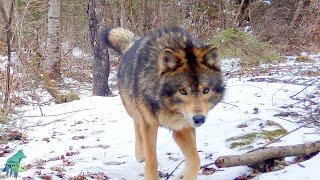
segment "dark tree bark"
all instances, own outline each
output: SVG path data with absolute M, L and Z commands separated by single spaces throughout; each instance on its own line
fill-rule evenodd
M 108 80 L 110 71 L 109 54 L 108 50 L 103 44 L 101 38 L 101 33 L 105 25 L 103 18 L 103 9 L 104 5 L 101 0 L 90 0 L 90 3 L 88 7 L 89 19 L 89 26 L 91 45 L 93 52 L 94 57 L 93 66 L 93 95 L 103 96 L 107 96 L 112 95 L 108 84 Z
M 239 23 L 238 22 L 239 19 L 241 14 L 243 11 L 243 10 L 245 3 L 246 0 L 241 0 L 240 6 L 238 8 L 237 13 L 234 19 L 233 26 L 234 24 L 234 28 L 237 28 Z
M 221 27 L 222 29 L 226 29 L 226 25 L 224 13 L 224 4 L 223 0 L 220 0 L 220 17 Z
M 8 4 L 9 8 L 8 7 L 7 9 L 4 1 L 1 1 L 0 4 L 0 12 L 3 18 L 4 22 L 3 22 L 5 27 L 6 33 L 7 56 L 8 57 L 6 71 L 6 86 L 5 95 L 4 99 L 3 108 L 8 108 L 8 107 L 10 103 L 11 81 L 11 63 L 12 59 L 11 54 L 13 38 L 13 31 L 12 27 L 14 15 L 15 0 Z
M 125 15 L 125 9 L 124 2 L 125 4 L 124 0 L 120 0 L 120 27 L 126 28 L 125 27 L 125 18 L 126 20 Z
M 303 9 L 304 4 L 304 0 L 300 0 L 298 3 L 297 7 L 294 14 L 293 18 L 291 22 L 291 26 L 294 26 L 300 15 Z
M 162 0 L 158 0 L 158 17 L 159 21 L 158 22 L 160 27 L 164 26 L 163 25 L 163 17 L 164 19 L 163 12 L 163 4 Z
M 143 35 L 146 35 L 151 28 L 152 27 L 151 22 L 151 15 L 152 15 L 150 7 L 151 7 L 150 4 L 151 3 L 150 0 L 142 0 L 141 2 L 142 14 L 141 18 L 142 30 Z

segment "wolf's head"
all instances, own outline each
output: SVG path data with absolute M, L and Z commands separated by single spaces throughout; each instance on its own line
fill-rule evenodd
M 222 99 L 224 91 L 224 87 L 221 70 L 219 57 L 217 48 L 216 48 L 209 45 L 201 47 L 196 47 L 181 49 L 164 49 L 160 54 L 158 58 L 158 68 L 160 75 L 161 86 L 160 91 L 162 105 L 172 112 L 177 113 L 181 113 L 186 120 L 194 127 L 199 127 L 206 121 L 207 113 L 211 109 Z

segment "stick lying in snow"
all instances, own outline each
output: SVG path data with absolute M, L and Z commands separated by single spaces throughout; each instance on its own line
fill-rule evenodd
M 293 156 L 306 155 L 320 151 L 320 141 L 314 141 L 316 142 L 312 142 L 303 144 L 284 146 L 271 147 L 260 149 L 255 151 L 242 154 L 238 155 L 222 156 L 217 159 L 214 163 L 218 168 L 237 166 L 243 165 L 254 164 L 265 161 L 265 160 L 280 157 L 288 157 Z M 208 166 L 209 165 L 206 165 L 201 168 L 204 168 Z

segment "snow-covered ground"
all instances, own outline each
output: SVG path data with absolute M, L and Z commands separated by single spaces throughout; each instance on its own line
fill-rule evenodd
M 132 119 L 127 115 L 119 96 L 111 97 L 93 97 L 88 96 L 69 103 L 54 105 L 42 106 L 42 110 L 45 116 L 41 116 L 38 106 L 25 106 L 20 109 L 24 111 L 23 117 L 14 120 L 16 129 L 22 132 L 23 141 L 12 141 L 5 145 L 12 150 L 11 154 L 0 158 L 0 166 L 4 165 L 7 159 L 21 148 L 27 157 L 20 163 L 25 167 L 23 171 L 19 173 L 19 178 L 41 178 L 66 179 L 80 176 L 95 179 L 103 178 L 120 179 L 143 179 L 143 170 L 144 163 L 139 163 L 135 160 L 134 151 L 134 135 Z M 227 80 L 227 89 L 225 99 L 209 113 L 207 122 L 201 127 L 197 129 L 197 142 L 202 164 L 213 162 L 217 157 L 224 155 L 239 154 L 266 144 L 270 139 L 262 137 L 263 132 L 272 132 L 278 129 L 289 131 L 301 126 L 303 118 L 308 116 L 319 107 L 320 99 L 320 90 L 319 83 L 315 83 L 293 98 L 289 98 L 307 86 L 303 84 L 286 83 L 279 81 L 269 82 L 264 79 L 277 77 L 273 74 L 269 76 L 238 78 L 231 78 Z M 320 162 L 319 154 L 308 160 L 300 163 L 287 166 L 282 170 L 260 174 L 254 179 L 318 179 Z M 171 137 L 171 131 L 162 128 L 159 130 L 157 151 L 159 164 L 159 170 L 163 173 L 169 173 L 183 160 L 183 156 Z M 270 146 L 297 144 L 312 141 L 320 140 L 320 132 L 318 128 L 308 126 L 288 135 Z M 224 179 L 229 180 L 250 173 L 250 168 L 245 166 L 224 168 L 210 175 L 199 175 L 199 179 Z M 253 139 L 246 145 L 232 147 L 232 138 L 252 133 L 261 133 L 259 137 Z M 183 165 L 173 174 L 178 175 Z M 300 100 L 311 94 L 307 101 Z M 278 78 L 290 79 L 287 75 Z

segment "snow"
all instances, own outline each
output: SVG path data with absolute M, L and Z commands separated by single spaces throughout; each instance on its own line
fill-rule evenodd
M 83 59 L 90 59 L 91 61 L 92 57 L 92 56 L 82 51 L 79 47 L 76 47 L 72 49 L 72 56 L 76 58 Z
M 0 71 L 4 71 L 6 68 L 7 60 L 7 56 L 1 56 L 0 54 Z
M 7 67 L 8 56 L 4 56 L 0 55 L 0 72 L 2 72 L 6 71 Z M 12 66 L 19 63 L 18 61 L 17 63 L 17 56 L 16 52 L 11 52 L 11 64 Z M 13 69 L 11 66 L 10 71 L 11 69 L 11 73 L 13 73 Z
M 15 141 L 6 144 L 13 150 L 12 154 L 22 148 L 27 158 L 22 160 L 22 165 L 32 165 L 32 167 L 23 172 L 19 172 L 19 177 L 39 177 L 46 174 L 58 179 L 56 168 L 63 168 L 62 174 L 64 179 L 86 174 L 103 172 L 106 176 L 115 179 L 143 179 L 144 163 L 139 163 L 135 160 L 134 149 L 134 136 L 133 121 L 127 114 L 118 95 L 114 97 L 104 97 L 88 96 L 88 90 L 84 90 L 86 95 L 82 95 L 80 100 L 74 101 L 69 103 L 44 105 L 41 108 L 45 116 L 42 117 L 38 106 L 24 106 L 19 109 L 23 114 L 17 115 L 14 124 L 27 138 L 28 142 L 24 143 Z M 316 103 L 302 102 L 298 100 L 313 92 L 320 92 L 320 87 L 316 84 L 307 88 L 295 98 L 289 98 L 306 87 L 304 83 L 309 79 L 311 83 L 315 78 L 299 76 L 292 76 L 293 71 L 282 71 L 275 70 L 266 75 L 254 77 L 234 77 L 226 80 L 227 89 L 225 97 L 222 102 L 209 112 L 207 122 L 201 127 L 197 129 L 197 143 L 202 165 L 214 161 L 218 156 L 243 153 L 266 144 L 268 140 L 262 138 L 254 140 L 247 148 L 231 148 L 227 139 L 249 133 L 275 129 L 279 127 L 267 125 L 268 120 L 290 131 L 302 125 L 297 122 L 310 113 L 310 109 L 319 108 L 320 99 L 317 95 L 311 100 Z M 159 164 L 159 168 L 161 172 L 169 173 L 183 160 L 183 156 L 171 136 L 171 132 L 167 129 L 160 128 L 158 134 L 157 152 Z M 287 166 L 282 170 L 261 174 L 253 179 L 318 179 L 316 175 L 320 165 L 320 154 L 308 160 L 300 163 Z M 305 127 L 283 138 L 278 142 L 271 144 L 275 146 L 296 144 L 313 141 L 320 139 L 319 129 L 311 127 Z M 238 167 L 224 168 L 208 176 L 199 175 L 199 180 L 214 179 L 228 180 L 250 173 L 250 168 L 243 166 Z M 318 61 L 312 64 L 308 63 L 303 64 L 294 62 L 295 57 L 288 57 L 288 62 L 277 65 L 263 65 L 262 68 L 285 68 L 289 66 L 302 66 L 305 70 L 319 69 L 320 65 L 319 55 L 312 55 Z M 234 59 L 223 62 L 226 71 L 232 72 L 238 70 L 239 59 Z M 288 117 L 282 118 L 274 115 L 283 112 L 293 112 L 299 113 L 297 117 Z M 45 91 L 36 90 L 36 94 L 46 101 L 50 99 Z M 4 165 L 9 156 L 0 157 L 0 165 Z M 65 78 L 66 83 L 76 83 L 72 78 Z M 175 177 L 181 172 L 182 166 L 174 173 Z M 278 81 L 259 81 L 268 78 Z M 242 129 L 238 126 L 243 124 L 247 124 Z M 289 105 L 294 105 L 289 108 L 282 108 Z M 63 154 L 65 161 L 60 158 Z M 113 73 L 111 79 L 115 78 Z
M 116 179 L 142 179 L 143 169 L 143 163 L 135 162 L 134 151 L 134 134 L 132 120 L 126 113 L 119 96 L 115 97 L 87 97 L 80 100 L 58 105 L 45 106 L 41 108 L 47 117 L 41 117 L 38 109 L 31 107 L 23 116 L 38 116 L 40 117 L 25 118 L 18 125 L 24 128 L 30 142 L 26 144 L 15 144 L 15 150 L 22 149 L 27 157 L 21 163 L 26 164 L 33 164 L 40 160 L 46 160 L 63 155 L 67 152 L 79 152 L 79 154 L 65 158 L 75 163 L 74 166 L 64 166 L 61 160 L 51 161 L 44 164 L 41 173 L 52 174 L 51 167 L 64 167 L 67 177 L 77 176 L 81 173 L 92 172 L 103 172 L 109 177 Z M 226 139 L 241 134 L 262 129 L 260 124 L 267 120 L 271 120 L 280 124 L 288 130 L 295 129 L 299 125 L 273 117 L 278 107 L 295 102 L 288 97 L 300 90 L 305 86 L 278 83 L 250 82 L 246 78 L 242 79 L 235 78 L 227 81 L 227 93 L 223 103 L 221 103 L 209 113 L 208 120 L 205 125 L 197 129 L 197 140 L 202 164 L 211 162 L 219 156 L 244 152 L 243 150 L 230 149 Z M 172 139 L 170 131 L 166 129 L 160 129 L 158 139 L 158 150 L 159 170 L 163 172 L 170 172 L 183 158 L 177 146 Z M 303 163 L 305 169 L 297 165 L 288 166 L 283 170 L 260 175 L 257 179 L 284 179 L 297 178 L 316 179 L 313 175 L 320 164 L 319 155 Z M 319 135 L 306 133 L 316 132 L 311 128 L 302 128 L 302 129 L 286 137 L 280 142 L 273 145 L 296 144 L 319 139 Z M 248 172 L 250 168 L 244 167 L 225 168 L 209 176 L 200 175 L 198 179 L 232 179 Z M 36 167 L 27 171 L 19 173 L 19 177 L 35 176 Z M 248 128 L 236 128 L 241 123 L 248 123 Z M 213 159 L 204 159 L 207 153 L 213 153 Z M 0 164 L 4 164 L 8 157 L 0 157 Z M 253 110 L 256 106 L 259 110 L 259 114 L 253 114 Z M 168 153 L 175 157 L 178 161 L 170 160 Z M 120 165 L 105 165 L 111 163 L 125 163 Z M 71 138 L 84 136 L 77 141 Z M 108 146 L 108 148 L 94 147 L 99 145 Z M 77 111 L 76 112 L 58 115 L 62 113 Z M 40 124 L 54 122 L 44 126 Z M 85 148 L 81 146 L 92 146 L 92 148 Z M 256 148 L 262 144 L 255 144 Z M 48 138 L 49 142 L 44 140 Z

